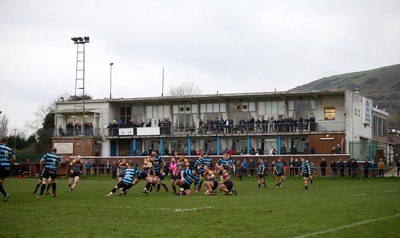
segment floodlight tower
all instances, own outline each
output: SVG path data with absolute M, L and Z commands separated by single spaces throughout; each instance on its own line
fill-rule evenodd
M 81 130 L 78 131 L 76 126 L 74 133 L 75 133 L 74 137 L 82 135 L 82 141 L 83 139 L 82 148 L 82 156 L 85 156 L 85 139 L 86 133 L 85 126 L 85 44 L 89 42 L 89 37 L 85 36 L 86 37 L 74 37 L 70 39 L 77 45 L 76 68 L 75 87 L 74 110 L 74 127 L 76 124 L 76 117 L 77 119 L 76 113 L 81 111 L 82 115 L 82 119 Z M 81 100 L 77 101 L 78 91 L 82 91 L 82 96 Z

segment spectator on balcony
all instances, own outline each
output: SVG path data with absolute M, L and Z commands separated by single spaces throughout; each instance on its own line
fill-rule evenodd
M 81 135 L 81 129 L 82 127 L 80 123 L 78 121 L 74 126 L 75 131 L 75 135 Z
M 241 119 L 239 123 L 239 127 L 240 133 L 244 133 L 245 129 L 246 123 L 244 119 Z
M 67 136 L 71 136 L 73 135 L 74 127 L 73 123 L 72 122 L 68 122 L 66 126 L 67 130 Z
M 256 122 L 255 121 L 256 127 L 256 132 L 258 133 L 262 132 L 262 123 L 260 119 L 258 118 Z
M 285 155 L 287 152 L 287 150 L 285 144 L 283 143 L 281 147 L 280 152 L 281 155 Z
M 294 118 L 292 122 L 292 131 L 290 132 L 296 132 L 298 124 L 298 123 L 297 119 Z
M 294 144 L 291 149 L 291 154 L 297 154 L 297 152 L 298 152 L 296 147 L 295 146 Z
M 315 131 L 316 128 L 315 119 L 314 117 L 310 117 L 309 121 L 310 125 L 310 131 Z
M 268 133 L 268 120 L 267 120 L 263 117 L 261 122 L 262 124 L 262 133 Z
M 269 133 L 270 132 L 274 132 L 274 121 L 271 117 L 271 120 L 268 116 Z
M 58 129 L 59 135 L 60 136 L 65 136 L 65 134 L 63 129 L 60 125 Z
M 338 154 L 342 154 L 342 150 L 340 145 L 338 144 L 336 145 L 336 149 L 335 153 Z
M 309 130 L 309 120 L 307 116 L 306 116 L 304 120 L 304 128 L 305 130 Z
M 301 116 L 298 121 L 298 128 L 301 133 L 303 130 L 303 123 L 304 121 L 302 116 Z
M 336 152 L 336 147 L 334 145 L 331 150 L 331 154 L 335 154 Z
M 315 154 L 316 152 L 315 153 L 315 148 L 316 147 L 312 146 L 311 145 L 310 154 Z

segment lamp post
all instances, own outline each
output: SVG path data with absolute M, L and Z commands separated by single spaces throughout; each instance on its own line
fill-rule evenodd
M 114 63 L 110 63 L 110 100 L 112 97 L 112 67 Z

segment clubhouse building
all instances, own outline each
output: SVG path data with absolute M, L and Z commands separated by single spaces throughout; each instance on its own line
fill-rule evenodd
M 346 90 L 326 90 L 322 91 L 300 92 L 295 91 L 204 95 L 131 98 L 120 98 L 57 102 L 55 112 L 55 130 L 52 140 L 61 155 L 110 156 L 124 156 L 145 155 L 150 150 L 158 150 L 161 155 L 168 155 L 176 152 L 194 155 L 206 151 L 217 156 L 226 151 L 236 154 L 261 154 L 265 155 L 298 154 L 350 154 L 351 158 L 361 161 L 366 159 L 387 158 L 391 156 L 393 146 L 388 142 L 387 125 L 388 113 L 374 107 L 371 99 L 364 97 L 359 93 Z

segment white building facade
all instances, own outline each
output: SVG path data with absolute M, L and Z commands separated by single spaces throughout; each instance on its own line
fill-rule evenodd
M 141 155 L 151 150 L 158 150 L 162 156 L 176 151 L 192 155 L 206 150 L 212 154 L 221 154 L 227 149 L 239 154 L 268 154 L 272 147 L 277 155 L 284 153 L 282 145 L 286 146 L 286 153 L 332 153 L 333 147 L 340 147 L 339 153 L 349 153 L 359 161 L 373 154 L 369 144 L 373 137 L 373 122 L 372 109 L 373 101 L 354 92 L 343 90 L 326 90 L 324 91 L 302 92 L 287 91 L 283 92 L 275 92 L 179 96 L 88 100 L 83 103 L 70 101 L 58 102 L 56 106 L 55 115 L 56 130 L 53 139 L 55 145 L 66 149 L 64 155 L 84 154 L 88 155 L 118 156 Z M 77 104 L 84 106 L 85 110 L 77 108 Z

